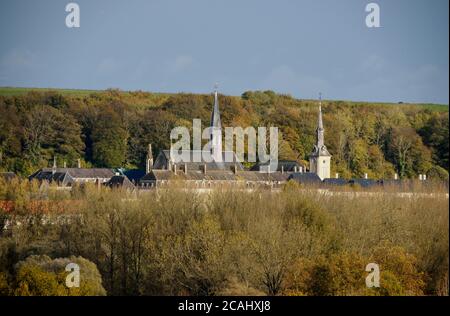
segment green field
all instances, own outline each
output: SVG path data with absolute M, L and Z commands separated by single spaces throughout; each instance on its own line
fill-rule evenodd
M 91 90 L 69 89 L 62 89 L 40 88 L 28 88 L 6 87 L 0 87 L 0 96 L 9 96 L 22 95 L 32 91 L 44 92 L 49 91 L 57 91 L 63 95 L 84 96 L 97 92 L 102 92 L 98 90 Z

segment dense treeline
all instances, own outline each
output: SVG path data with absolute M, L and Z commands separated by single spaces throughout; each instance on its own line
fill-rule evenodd
M 289 183 L 282 192 L 264 191 L 247 192 L 224 188 L 204 194 L 178 189 L 176 185 L 166 189 L 135 193 L 92 186 L 76 187 L 71 191 L 43 190 L 36 183 L 16 180 L 9 183 L 0 182 L 0 200 L 10 200 L 14 206 L 0 212 L 0 295 L 281 295 L 448 295 L 448 198 L 435 193 L 448 192 L 446 188 L 435 186 L 433 196 L 417 194 L 412 198 L 394 194 L 395 189 L 369 196 L 330 195 L 303 189 L 294 183 Z M 80 288 L 67 289 L 64 284 L 64 267 L 69 261 L 81 264 Z M 368 263 L 378 263 L 381 273 L 380 288 L 367 288 L 365 279 L 368 274 L 365 270 Z
M 191 127 L 193 118 L 201 118 L 205 128 L 209 121 L 213 98 L 209 95 L 179 94 L 168 95 L 139 92 L 121 92 L 114 89 L 85 95 L 65 95 L 56 91 L 36 92 L 14 96 L 0 96 L 0 170 L 14 171 L 27 176 L 38 168 L 51 165 L 52 158 L 56 155 L 59 165 L 76 166 L 76 160 L 81 157 L 83 166 L 143 168 L 147 144 L 153 143 L 155 156 L 160 149 L 170 148 L 169 131 L 175 126 L 183 125 Z M 373 178 L 393 177 L 394 172 L 403 177 L 415 177 L 419 174 L 427 174 L 431 177 L 448 178 L 448 145 L 449 125 L 448 110 L 442 111 L 414 105 L 377 104 L 336 101 L 325 101 L 323 105 L 326 143 L 332 156 L 332 174 L 338 172 L 343 177 L 360 177 L 367 173 Z M 306 162 L 315 140 L 315 131 L 317 120 L 317 101 L 297 100 L 289 96 L 276 94 L 270 91 L 260 92 L 245 92 L 241 97 L 219 96 L 223 126 L 278 126 L 281 132 L 280 149 L 280 159 L 291 159 Z

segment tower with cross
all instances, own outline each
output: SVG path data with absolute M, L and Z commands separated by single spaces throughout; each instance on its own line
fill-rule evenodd
M 331 156 L 326 147 L 324 143 L 324 131 L 322 115 L 322 107 L 321 109 L 322 101 L 322 95 L 323 94 L 319 93 L 319 104 L 318 125 L 316 131 L 316 143 L 310 156 L 310 172 L 315 173 L 319 176 L 322 180 L 326 178 L 330 178 Z

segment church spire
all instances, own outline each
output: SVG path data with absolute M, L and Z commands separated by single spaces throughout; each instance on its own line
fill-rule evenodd
M 318 123 L 317 127 L 316 132 L 317 141 L 312 152 L 310 156 L 310 173 L 316 173 L 322 180 L 330 177 L 331 156 L 328 151 L 325 145 L 324 140 L 324 131 L 321 104 L 322 106 L 322 96 L 320 92 L 319 97 L 319 104 Z
M 323 94 L 319 93 L 319 107 L 318 124 L 317 131 L 316 129 L 317 135 L 317 146 L 318 148 L 322 148 L 324 145 L 324 132 L 322 115 L 322 111 L 321 107 L 322 103 L 322 95 Z
M 318 121 L 316 132 L 316 143 L 313 150 L 312 155 L 319 156 L 330 156 L 330 155 L 325 145 L 324 138 L 324 131 L 322 113 L 322 95 L 320 92 L 319 97 L 319 106 Z
M 221 130 L 221 123 L 219 107 L 218 98 L 218 84 L 216 83 L 214 88 L 214 102 L 213 111 L 211 117 L 211 128 L 220 128 Z
M 210 138 L 211 152 L 213 160 L 217 162 L 222 162 L 222 131 L 220 115 L 218 97 L 218 85 L 216 82 L 214 92 L 214 104 L 212 113 L 211 117 L 210 132 Z

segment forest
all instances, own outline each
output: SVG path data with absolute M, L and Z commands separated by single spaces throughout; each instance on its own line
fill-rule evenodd
M 225 187 L 215 189 L 207 194 L 186 190 L 176 184 L 163 189 L 132 192 L 120 189 L 99 188 L 93 184 L 62 191 L 51 187 L 44 190 L 34 181 L 15 179 L 8 183 L 0 180 L 0 200 L 9 205 L 0 205 L 0 295 L 151 295 L 252 295 L 326 296 L 349 295 L 389 296 L 448 295 L 449 235 L 448 188 L 438 181 L 433 187 L 412 189 L 413 197 L 399 195 L 396 187 L 368 196 L 363 195 L 327 194 L 289 182 L 281 192 L 262 190 L 251 192 Z M 65 282 L 67 274 L 64 268 L 69 262 L 80 265 L 80 287 L 67 287 Z M 366 287 L 366 265 L 376 263 L 380 270 L 380 287 Z
M 113 89 L 102 91 L 83 91 L 79 93 L 63 90 L 19 90 L 9 89 L 0 94 L 0 171 L 12 171 L 23 176 L 28 176 L 39 168 L 51 166 L 54 156 L 59 166 L 76 166 L 77 159 L 81 159 L 83 167 L 134 168 L 143 168 L 147 146 L 150 142 L 154 147 L 153 155 L 157 155 L 160 149 L 170 148 L 169 134 L 174 126 L 192 126 L 192 119 L 199 118 L 204 123 L 209 122 L 213 99 L 212 95 L 205 95 L 185 93 L 167 94 L 136 91 L 132 92 Z M 339 173 L 344 178 L 361 177 L 366 173 L 372 178 L 393 178 L 395 173 L 404 178 L 415 178 L 420 174 L 427 174 L 429 178 L 448 179 L 448 143 L 449 127 L 448 106 L 411 104 L 390 104 L 324 100 L 323 104 L 325 135 L 325 143 L 333 157 L 331 174 Z M 223 127 L 228 126 L 277 126 L 280 132 L 279 149 L 279 160 L 296 160 L 307 165 L 308 156 L 313 147 L 317 122 L 318 101 L 314 100 L 302 100 L 269 91 L 248 91 L 239 96 L 219 95 L 219 101 Z
M 187 190 L 175 181 L 169 186 L 153 190 L 128 191 L 120 188 L 112 189 L 89 184 L 61 191 L 54 183 L 47 186 L 19 177 L 8 180 L 0 177 L 0 295 L 16 296 L 77 295 L 316 295 L 448 295 L 449 239 L 448 182 L 448 106 L 368 103 L 340 101 L 323 101 L 325 141 L 332 156 L 332 171 L 344 177 L 362 177 L 366 172 L 372 178 L 393 177 L 395 172 L 403 178 L 415 178 L 406 194 L 399 186 L 374 188 L 362 195 L 358 187 L 345 188 L 346 192 L 323 190 L 290 182 L 277 191 L 256 189 L 252 192 L 224 186 L 205 193 Z M 159 149 L 170 148 L 169 135 L 172 128 L 181 125 L 190 126 L 194 117 L 209 122 L 213 99 L 211 95 L 110 91 L 22 91 L 0 94 L 0 171 L 13 171 L 25 177 L 39 168 L 50 166 L 55 156 L 59 165 L 75 166 L 80 158 L 84 167 L 143 168 L 148 143 L 153 144 L 155 156 Z M 276 126 L 281 130 L 279 158 L 306 162 L 314 143 L 318 109 L 318 101 L 297 99 L 269 91 L 248 91 L 237 97 L 220 95 L 219 99 L 223 126 Z M 80 287 L 67 287 L 65 268 L 69 262 L 80 266 Z M 365 281 L 368 273 L 365 269 L 370 262 L 380 266 L 380 287 L 368 288 Z M 417 174 L 428 174 L 430 181 L 417 181 Z

